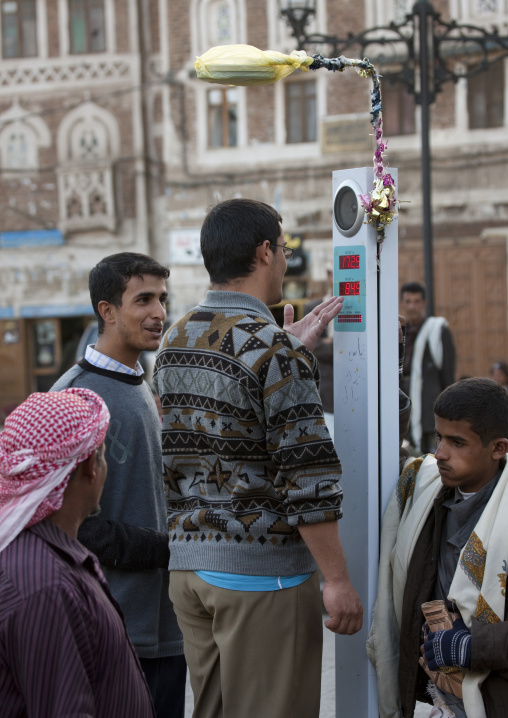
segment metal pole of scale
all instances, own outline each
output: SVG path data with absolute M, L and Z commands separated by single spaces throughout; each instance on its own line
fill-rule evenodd
M 361 599 L 364 611 L 363 628 L 353 636 L 336 636 L 336 714 L 342 718 L 378 718 L 376 674 L 366 655 L 366 644 L 376 592 L 379 554 L 379 537 L 382 514 L 398 478 L 398 240 L 397 221 L 387 227 L 383 244 L 379 246 L 374 228 L 365 222 L 364 210 L 357 197 L 370 191 L 374 179 L 372 167 L 333 172 L 333 232 L 334 294 L 345 296 L 343 309 L 334 322 L 334 421 L 335 445 L 342 464 L 343 517 L 338 524 L 347 559 L 350 577 Z M 397 170 L 391 167 L 389 171 L 397 183 Z

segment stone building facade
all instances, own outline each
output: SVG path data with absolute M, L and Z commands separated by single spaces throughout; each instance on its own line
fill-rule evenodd
M 191 0 L 187 9 L 170 5 L 170 62 L 175 83 L 170 92 L 180 97 L 180 104 L 172 103 L 172 119 L 182 145 L 182 154 L 173 156 L 167 184 L 168 225 L 198 230 L 206 206 L 220 199 L 237 196 L 254 197 L 278 207 L 290 238 L 302 238 L 308 259 L 305 275 L 286 278 L 287 299 L 324 292 L 325 268 L 331 256 L 332 230 L 331 174 L 334 169 L 372 165 L 372 140 L 368 123 L 370 83 L 350 69 L 341 74 L 296 72 L 282 82 L 262 87 L 223 88 L 198 81 L 193 73 L 194 58 L 216 44 L 248 43 L 259 48 L 289 52 L 297 47 L 279 13 L 276 0 Z M 505 58 L 474 78 L 444 85 L 431 108 L 432 206 L 434 245 L 435 312 L 448 317 L 458 348 L 457 375 L 486 375 L 492 362 L 508 357 L 507 305 L 508 173 L 508 66 Z M 401 85 L 383 83 L 385 137 L 389 140 L 387 160 L 399 170 L 399 282 L 424 279 L 422 232 L 420 109 Z M 316 0 L 316 14 L 308 31 L 345 36 L 403 20 L 414 4 L 412 0 Z M 508 2 L 504 0 L 433 0 L 443 20 L 496 29 L 500 35 L 508 36 Z M 195 286 L 189 283 L 185 267 L 173 266 L 173 290 L 179 311 L 194 300 Z M 475 57 L 457 54 L 454 67 L 475 61 Z
M 104 255 L 126 250 L 156 253 L 157 199 L 164 196 L 162 165 L 162 97 L 167 90 L 162 78 L 159 32 L 153 33 L 151 4 L 135 0 L 25 0 L 21 2 L 2 0 L 0 9 L 0 201 L 2 221 L 0 229 L 0 406 L 21 401 L 30 391 L 47 389 L 65 366 L 72 361 L 77 339 L 92 316 L 87 283 L 89 269 Z
M 331 258 L 332 215 L 331 172 L 336 169 L 371 165 L 373 145 L 369 135 L 370 83 L 350 69 L 341 74 L 297 72 L 272 86 L 231 88 L 197 81 L 194 70 L 194 59 L 214 45 L 242 43 L 289 53 L 297 47 L 273 0 L 47 0 L 0 0 L 0 339 L 0 407 L 50 385 L 92 314 L 87 291 L 88 270 L 104 255 L 125 250 L 147 252 L 171 268 L 169 317 L 175 318 L 202 297 L 208 282 L 198 251 L 199 231 L 207 206 L 219 200 L 239 196 L 261 199 L 280 210 L 288 238 L 304 258 L 285 279 L 285 295 L 299 310 L 308 297 L 325 292 L 326 265 Z M 506 59 L 479 77 L 446 86 L 432 107 L 432 169 L 436 313 L 447 316 L 458 344 L 458 375 L 486 374 L 492 361 L 508 358 L 507 301 L 508 185 L 508 76 Z M 399 170 L 400 282 L 423 277 L 419 110 L 400 86 L 383 85 L 388 162 Z M 404 0 L 318 0 L 311 30 L 342 36 L 402 19 L 414 3 Z M 508 36 L 508 0 L 434 0 L 443 18 L 492 28 Z

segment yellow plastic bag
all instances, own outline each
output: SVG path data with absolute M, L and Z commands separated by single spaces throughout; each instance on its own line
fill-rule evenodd
M 308 67 L 314 60 L 303 51 L 293 51 L 290 56 L 274 51 L 262 51 L 252 46 L 239 44 L 213 47 L 204 54 L 197 58 L 194 64 L 198 79 L 213 83 L 228 85 L 257 85 L 273 83 L 284 78 L 299 68 L 308 72 Z

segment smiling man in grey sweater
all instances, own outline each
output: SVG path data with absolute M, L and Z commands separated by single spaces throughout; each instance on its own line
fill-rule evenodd
M 85 520 L 77 538 L 97 555 L 112 591 L 123 611 L 129 636 L 134 644 L 152 694 L 159 718 L 184 718 L 186 668 L 182 639 L 168 595 L 169 574 L 168 569 L 169 555 L 164 494 L 161 478 L 161 450 L 160 421 L 151 389 L 144 380 L 139 358 L 141 351 L 157 349 L 161 338 L 165 315 L 167 269 L 145 255 L 123 253 L 104 258 L 90 273 L 89 284 L 92 303 L 99 325 L 97 344 L 88 347 L 84 359 L 64 374 L 53 386 L 53 390 L 61 390 L 72 386 L 92 389 L 104 399 L 112 416 L 106 440 L 108 475 L 101 501 L 101 515 Z

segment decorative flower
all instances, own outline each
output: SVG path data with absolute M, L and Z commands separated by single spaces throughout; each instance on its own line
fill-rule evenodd
M 365 210 L 368 223 L 372 224 L 376 231 L 378 242 L 381 243 L 385 237 L 385 229 L 397 217 L 396 210 L 397 201 L 395 183 L 393 177 L 384 171 L 383 156 L 388 144 L 383 141 L 382 126 L 382 115 L 380 111 L 373 124 L 375 130 L 376 148 L 374 154 L 374 187 L 370 195 L 360 195 L 360 201 Z

